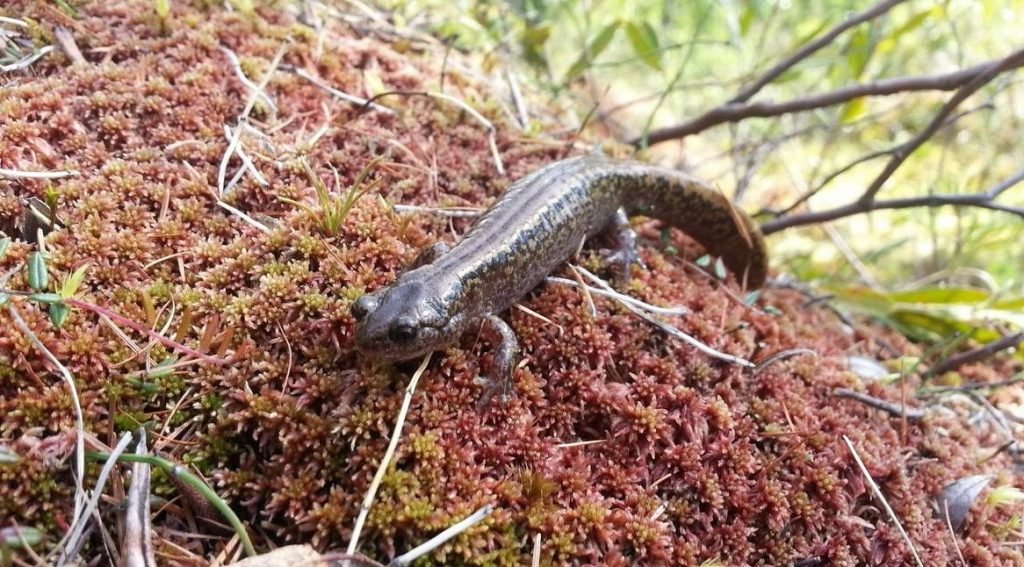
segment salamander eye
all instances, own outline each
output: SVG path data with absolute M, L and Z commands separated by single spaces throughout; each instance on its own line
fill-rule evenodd
M 410 318 L 405 317 L 397 320 L 389 329 L 389 338 L 393 341 L 399 343 L 407 343 L 415 339 L 418 333 L 418 329 L 414 321 Z
M 362 321 L 376 306 L 375 300 L 369 296 L 365 295 L 358 298 L 351 308 L 351 314 L 357 322 Z

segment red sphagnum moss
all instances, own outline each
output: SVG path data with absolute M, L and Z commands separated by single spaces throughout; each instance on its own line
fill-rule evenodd
M 57 49 L 22 71 L 0 75 L 0 167 L 21 170 L 75 170 L 79 175 L 52 181 L 0 178 L 0 228 L 16 236 L 26 197 L 55 194 L 63 227 L 45 236 L 51 282 L 89 264 L 79 297 L 197 347 L 210 321 L 231 332 L 230 348 L 250 345 L 244 357 L 223 366 L 196 364 L 148 375 L 145 371 L 174 353 L 134 333 L 131 346 L 93 313 L 76 309 L 58 330 L 36 304 L 12 298 L 35 334 L 75 374 L 92 447 L 145 424 L 154 452 L 200 471 L 252 529 L 260 548 L 304 541 L 322 550 L 344 547 L 392 427 L 411 368 L 378 366 L 353 353 L 351 304 L 360 294 L 389 282 L 420 248 L 437 238 L 454 239 L 469 223 L 424 215 L 398 216 L 387 204 L 484 206 L 515 178 L 568 153 L 572 140 L 528 135 L 512 125 L 502 97 L 458 55 L 448 58 L 444 89 L 495 122 L 497 146 L 508 174 L 498 175 L 483 126 L 455 105 L 424 96 L 392 95 L 376 101 L 397 111 L 394 115 L 340 101 L 293 71 L 300 68 L 339 90 L 365 97 L 372 87 L 406 92 L 437 89 L 445 47 L 373 22 L 351 23 L 330 16 L 314 31 L 286 12 L 268 9 L 249 16 L 201 6 L 210 2 L 176 2 L 164 27 L 146 0 L 77 3 L 74 18 L 44 1 L 5 1 L 0 14 L 25 20 L 37 46 L 52 43 L 56 26 L 69 28 L 86 61 L 75 63 Z M 866 483 L 841 437 L 849 436 L 927 565 L 953 564 L 958 550 L 931 503 L 943 485 L 969 474 L 994 473 L 999 484 L 1023 484 L 1006 454 L 985 460 L 1004 440 L 998 431 L 967 423 L 965 410 L 938 412 L 915 424 L 830 394 L 838 386 L 899 402 L 900 387 L 865 383 L 844 367 L 847 354 L 889 358 L 918 351 L 899 337 L 866 325 L 851 329 L 795 292 L 769 289 L 759 301 L 778 312 L 746 308 L 708 277 L 693 272 L 673 249 L 693 252 L 693 245 L 672 230 L 674 249 L 661 245 L 656 224 L 641 224 L 647 270 L 638 270 L 627 290 L 654 303 L 686 306 L 693 313 L 675 322 L 717 349 L 756 359 L 790 348 L 812 348 L 820 357 L 790 357 L 757 373 L 713 360 L 668 338 L 607 300 L 596 299 L 597 316 L 577 289 L 545 284 L 523 301 L 549 323 L 515 309 L 507 316 L 522 342 L 525 364 L 516 374 L 517 399 L 478 411 L 475 377 L 490 365 L 493 337 L 472 335 L 435 357 L 419 386 L 396 456 L 370 513 L 360 551 L 380 561 L 407 550 L 489 502 L 495 506 L 491 517 L 430 555 L 426 563 L 528 564 L 539 533 L 542 564 L 693 564 L 715 558 L 729 565 L 898 565 L 912 562 L 908 548 Z M 61 377 L 3 312 L 0 318 L 0 442 L 22 459 L 0 467 L 0 525 L 36 526 L 55 544 L 67 529 L 73 502 L 74 409 Z M 218 170 L 236 120 L 251 96 L 222 46 L 239 55 L 241 70 L 258 83 L 282 45 L 287 48 L 265 91 L 252 111 L 241 145 L 267 184 L 247 172 L 223 199 L 270 228 L 263 232 L 217 204 Z M 186 498 L 161 507 L 154 517 L 159 555 L 168 562 L 214 557 L 231 535 L 195 518 Z M 1021 565 L 1024 559 L 1005 527 L 1012 509 L 977 512 L 955 542 L 970 565 Z M 334 230 L 326 229 L 303 158 L 330 189 L 339 193 L 377 156 L 385 156 L 366 181 L 380 183 Z M 0 274 L 24 265 L 35 245 L 15 239 L 0 262 Z M 85 557 L 109 561 L 98 530 L 84 547 Z M 180 494 L 166 477 L 156 474 L 155 492 L 167 498 Z M 6 287 L 28 290 L 24 269 L 17 269 Z M 100 506 L 108 528 L 120 521 L 115 505 Z M 228 181 L 244 163 L 234 156 L 225 173 Z M 92 463 L 85 485 L 95 482 L 99 466 Z M 558 130 L 548 119 L 536 131 Z

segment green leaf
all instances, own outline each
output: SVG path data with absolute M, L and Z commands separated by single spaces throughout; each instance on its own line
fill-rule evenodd
M 620 26 L 620 22 L 616 21 L 607 25 L 595 36 L 589 42 L 584 51 L 570 67 L 566 74 L 566 81 L 574 80 L 582 74 L 592 62 L 595 59 L 607 48 Z
M 69 307 L 63 303 L 52 303 L 49 307 L 49 317 L 52 324 L 58 329 L 62 327 L 70 313 Z
M 84 264 L 72 273 L 69 277 L 65 279 L 58 293 L 65 298 L 72 298 L 84 280 L 84 276 L 89 264 Z
M 40 291 L 45 290 L 48 284 L 48 277 L 44 254 L 39 251 L 35 251 L 29 256 L 28 269 L 28 282 L 30 287 L 35 290 Z
M 903 303 L 927 303 L 950 304 L 954 303 L 965 304 L 979 304 L 990 299 L 991 294 L 983 290 L 972 288 L 921 288 L 916 290 L 901 292 L 895 292 L 887 294 L 892 301 Z
M 625 25 L 625 32 L 631 44 L 635 54 L 639 57 L 650 67 L 657 70 L 661 70 L 661 65 L 659 57 L 659 43 L 657 35 L 653 27 L 648 22 L 642 22 L 628 21 Z
M 31 547 L 40 543 L 44 538 L 45 534 L 40 530 L 35 528 L 23 526 L 13 526 L 0 529 L 0 549 L 18 549 L 22 548 L 26 545 Z
M 867 111 L 867 101 L 866 97 L 858 97 L 846 103 L 840 115 L 840 122 L 843 124 L 849 124 L 857 120 L 865 115 Z
M 727 276 L 727 271 L 724 262 L 721 258 L 717 258 L 714 267 L 716 277 L 720 280 L 725 280 Z
M 761 8 L 760 1 L 748 1 L 744 3 L 744 8 L 739 19 L 739 27 L 740 35 L 745 37 L 749 31 L 751 26 L 760 17 Z
M 46 304 L 63 303 L 65 298 L 55 293 L 39 293 L 28 296 L 30 300 Z
M 871 58 L 873 51 L 873 46 L 871 42 L 870 31 L 869 27 L 860 27 L 853 33 L 847 46 L 847 54 L 846 56 L 848 69 L 851 77 L 855 79 L 860 78 Z
M 155 10 L 157 17 L 161 20 L 166 20 L 170 13 L 170 4 L 169 0 L 155 0 Z
M 11 239 L 7 237 L 0 239 L 0 259 L 3 258 L 10 243 Z
M 524 59 L 531 65 L 543 68 L 547 68 L 547 60 L 544 54 L 544 47 L 551 34 L 551 27 L 549 23 L 543 24 L 526 28 L 519 37 Z

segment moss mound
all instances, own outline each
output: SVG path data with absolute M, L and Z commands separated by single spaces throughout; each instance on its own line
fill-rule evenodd
M 388 202 L 426 206 L 485 206 L 509 181 L 569 152 L 572 140 L 526 133 L 515 126 L 503 91 L 456 54 L 445 61 L 443 45 L 378 23 L 330 16 L 312 28 L 284 10 L 244 15 L 175 2 L 170 17 L 160 19 L 146 0 L 85 3 L 73 17 L 43 2 L 14 0 L 0 14 L 31 23 L 17 33 L 39 46 L 53 43 L 57 28 L 68 28 L 84 60 L 54 50 L 24 70 L 0 76 L 0 167 L 25 171 L 75 171 L 79 174 L 52 180 L 0 177 L 0 230 L 20 236 L 30 196 L 54 203 L 61 226 L 44 238 L 51 281 L 89 264 L 79 297 L 215 356 L 234 356 L 229 364 L 181 363 L 183 355 L 128 328 L 121 337 L 94 312 L 76 309 L 59 329 L 37 305 L 12 297 L 28 326 L 76 377 L 91 448 L 112 446 L 121 432 L 147 427 L 153 451 L 201 473 L 251 527 L 258 548 L 305 541 L 322 550 L 344 547 L 392 427 L 411 368 L 378 366 L 353 353 L 351 305 L 363 292 L 384 285 L 427 243 L 464 232 L 469 220 L 393 212 Z M 892 359 L 916 348 L 869 325 L 851 328 L 791 290 L 767 290 L 752 309 L 735 299 L 734 287 L 698 273 L 682 259 L 695 251 L 684 236 L 643 224 L 645 270 L 637 272 L 627 291 L 652 303 L 687 306 L 692 313 L 674 322 L 716 349 L 759 360 L 786 349 L 807 348 L 819 355 L 786 358 L 756 373 L 709 358 L 660 334 L 608 300 L 596 299 L 596 315 L 577 289 L 544 285 L 523 301 L 548 322 L 514 309 L 508 316 L 522 343 L 526 362 L 516 375 L 517 398 L 505 406 L 474 408 L 481 390 L 473 378 L 489 368 L 492 336 L 471 337 L 435 357 L 421 380 L 396 457 L 372 508 L 361 551 L 380 561 L 407 550 L 489 502 L 496 509 L 488 519 L 430 555 L 427 562 L 516 565 L 529 562 L 537 535 L 543 564 L 693 564 L 716 558 L 726 564 L 890 565 L 911 563 L 908 547 L 866 484 L 842 438 L 850 438 L 927 565 L 951 564 L 959 551 L 970 564 L 1021 565 L 1006 509 L 976 511 L 955 541 L 931 504 L 943 485 L 969 474 L 994 473 L 999 484 L 1022 484 L 1007 454 L 985 459 L 1005 441 L 995 429 L 967 422 L 968 409 L 952 404 L 913 423 L 831 394 L 839 386 L 899 402 L 900 387 L 867 383 L 845 368 L 849 354 Z M 4 312 L 0 316 L 0 444 L 21 458 L 0 468 L 0 526 L 35 526 L 56 543 L 67 529 L 73 503 L 74 419 L 71 399 L 57 371 Z M 155 473 L 154 526 L 161 560 L 181 562 L 213 557 L 231 538 L 167 478 Z M 339 196 L 380 155 L 362 187 L 375 187 L 335 224 L 317 202 L 317 183 Z M 16 237 L 0 261 L 0 273 L 14 272 L 6 287 L 28 290 L 24 267 L 37 245 Z M 492 120 L 504 176 L 498 172 L 485 127 L 464 109 L 440 98 L 408 94 L 436 90 L 443 71 L 445 90 Z M 323 85 L 365 98 L 369 92 L 403 91 L 374 101 L 395 111 L 364 107 L 332 95 Z M 96 531 L 83 549 L 86 559 L 112 560 Z M 255 83 L 272 70 L 264 95 L 254 97 L 238 71 Z M 108 527 L 121 523 L 115 500 L 99 507 Z M 119 477 L 107 491 L 116 500 L 125 493 Z M 532 130 L 555 131 L 558 125 L 539 119 Z M 221 161 L 232 144 L 247 156 Z M 94 483 L 100 467 L 93 462 L 85 484 Z M 253 98 L 245 124 L 236 120 Z

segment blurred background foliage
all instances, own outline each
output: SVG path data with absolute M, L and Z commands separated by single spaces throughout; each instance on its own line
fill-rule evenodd
M 455 49 L 483 55 L 490 64 L 510 69 L 545 105 L 566 110 L 593 133 L 628 141 L 660 127 L 676 124 L 723 104 L 784 57 L 874 3 L 862 1 L 757 0 L 625 1 L 528 0 L 510 3 L 486 0 L 389 0 L 383 3 L 400 23 L 427 29 L 449 40 Z M 874 314 L 898 312 L 897 304 L 937 315 L 939 322 L 914 320 L 920 335 L 943 336 L 999 321 L 1018 326 L 1024 258 L 1024 221 L 1020 216 L 977 208 L 942 207 L 873 212 L 813 226 L 783 230 L 769 239 L 776 269 L 818 286 Z M 830 175 L 862 157 L 906 142 L 927 125 L 953 91 L 924 91 L 864 98 L 826 108 L 719 125 L 693 136 L 643 149 L 650 159 L 683 166 L 715 184 L 764 221 L 822 183 L 825 187 L 797 211 L 829 209 L 858 198 L 884 166 L 889 156 L 866 161 L 831 179 Z M 1004 57 L 1023 46 L 1024 1 L 1012 0 L 901 1 L 879 17 L 852 28 L 766 85 L 751 101 L 783 101 L 885 78 L 946 73 Z M 1024 164 L 1022 72 L 1000 74 L 956 109 L 953 121 L 912 154 L 882 188 L 879 198 L 978 193 L 1019 172 Z M 1000 195 L 999 203 L 1024 207 L 1024 184 Z M 911 298 L 895 294 L 940 288 L 947 292 Z

